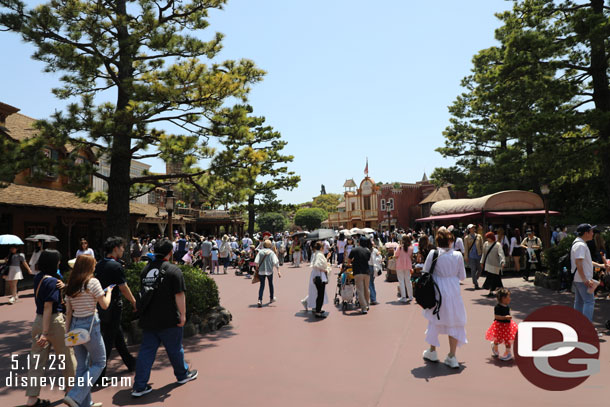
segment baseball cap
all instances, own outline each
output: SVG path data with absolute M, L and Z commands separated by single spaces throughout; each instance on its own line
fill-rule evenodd
M 154 247 L 154 251 L 156 256 L 159 257 L 164 257 L 168 255 L 173 249 L 173 244 L 167 239 L 162 239 L 157 242 Z
M 449 232 L 453 232 L 454 231 L 454 227 L 453 225 L 449 225 L 451 226 L 447 227 L 447 229 Z
M 582 235 L 587 232 L 597 227 L 597 225 L 595 225 L 593 226 L 587 223 L 583 223 L 578 226 L 576 230 L 579 235 Z
M 473 224 L 469 224 L 467 227 L 467 229 L 472 229 L 470 228 L 475 227 L 475 225 Z
M 530 228 L 527 228 L 526 231 L 526 233 L 531 233 L 534 231 Z

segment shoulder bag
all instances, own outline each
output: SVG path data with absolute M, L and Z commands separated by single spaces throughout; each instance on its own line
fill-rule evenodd
M 95 317 L 95 311 L 91 318 L 91 323 L 89 329 L 87 330 L 83 328 L 76 328 L 66 333 L 65 338 L 65 345 L 69 347 L 80 345 L 86 343 L 90 341 L 90 335 Z
M 269 254 L 265 254 L 260 261 L 260 262 L 256 267 L 251 283 L 254 284 L 260 282 L 259 269 L 260 266 L 264 261 Z

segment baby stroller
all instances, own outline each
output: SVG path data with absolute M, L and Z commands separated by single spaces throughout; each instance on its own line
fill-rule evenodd
M 250 270 L 249 262 L 249 258 L 246 254 L 244 250 L 238 255 L 237 260 L 237 270 L 235 271 L 235 275 L 241 276 L 245 273 L 248 274 Z
M 359 307 L 359 302 L 357 298 L 355 285 L 355 281 L 352 268 L 345 265 L 344 264 L 338 277 L 334 301 L 335 305 L 341 304 L 343 311 L 347 310 L 349 304 L 353 304 L 355 307 Z

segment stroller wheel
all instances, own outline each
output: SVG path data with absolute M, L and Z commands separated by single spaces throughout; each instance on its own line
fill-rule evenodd
M 346 311 L 347 309 L 347 303 L 345 302 L 343 302 L 342 307 L 342 311 Z
M 334 304 L 337 305 L 339 305 L 339 299 L 337 298 L 334 299 Z

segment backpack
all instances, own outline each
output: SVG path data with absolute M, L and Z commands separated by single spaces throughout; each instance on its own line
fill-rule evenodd
M 442 301 L 442 296 L 439 288 L 432 277 L 438 256 L 438 251 L 434 250 L 431 268 L 428 273 L 422 273 L 422 275 L 416 279 L 414 289 L 414 296 L 418 304 L 425 309 L 433 309 L 433 314 L 440 320 L 439 312 Z M 436 293 L 438 293 L 438 301 L 436 298 Z
M 563 270 L 564 266 L 572 275 L 577 271 L 571 269 L 571 252 L 576 242 L 576 238 L 571 245 L 571 246 L 569 250 L 566 254 L 562 256 L 558 259 L 558 263 L 560 270 Z
M 149 285 L 141 283 L 140 294 L 136 304 L 138 316 L 142 316 L 143 315 L 153 299 L 155 294 L 163 280 L 165 276 L 165 269 L 169 263 L 164 261 L 158 268 L 159 272 L 155 280 L 152 285 Z M 145 268 L 142 273 L 143 274 L 156 267 L 153 263 L 149 263 Z

